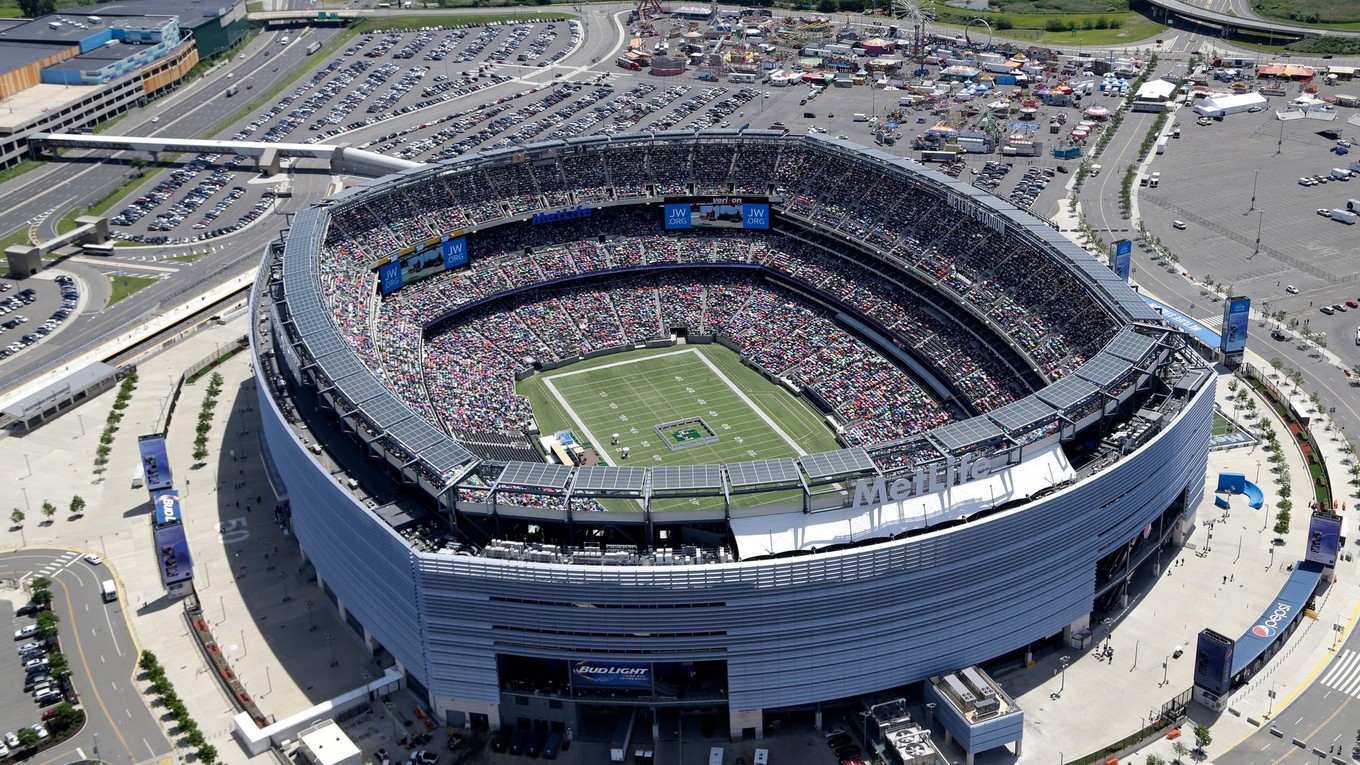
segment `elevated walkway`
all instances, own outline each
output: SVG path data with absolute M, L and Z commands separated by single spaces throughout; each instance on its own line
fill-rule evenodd
M 58 147 L 142 152 L 156 155 L 165 152 L 200 153 L 233 153 L 257 159 L 263 171 L 278 173 L 278 160 L 283 157 L 301 157 L 327 160 L 334 174 L 356 174 L 378 177 L 418 167 L 421 163 L 386 156 L 373 152 L 337 145 L 216 140 L 36 133 L 29 138 L 30 145 L 40 147 Z

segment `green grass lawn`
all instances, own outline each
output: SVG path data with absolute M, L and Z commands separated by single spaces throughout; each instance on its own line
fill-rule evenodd
M 1211 427 L 1212 431 L 1211 435 L 1216 436 L 1228 435 L 1235 432 L 1239 429 L 1233 421 L 1221 414 L 1219 411 L 1215 410 Z
M 124 275 L 109 276 L 111 293 L 107 307 L 111 307 L 140 290 L 157 282 L 157 279 Z
M 541 430 L 546 433 L 570 429 L 580 441 L 590 442 L 608 463 L 629 466 L 649 466 L 724 463 L 785 457 L 839 448 L 820 417 L 806 403 L 741 364 L 736 354 L 720 345 L 703 345 L 616 354 L 521 381 L 519 391 L 530 399 Z M 781 492 L 733 497 L 733 507 L 791 500 L 796 493 Z M 653 510 L 693 506 L 690 500 L 659 500 L 653 502 Z M 684 445 L 713 434 L 716 442 Z M 686 421 L 658 432 L 656 426 Z M 622 458 L 622 447 L 630 448 L 628 459 Z M 619 444 L 611 444 L 613 433 L 619 433 Z
M 998 13 L 969 13 L 969 17 L 984 17 L 993 27 L 996 37 L 1033 42 L 1058 47 L 1065 45 L 1091 46 L 1128 44 L 1154 39 L 1164 33 L 1167 27 L 1137 13 L 1071 14 L 1000 14 Z M 951 14 L 939 20 L 938 25 L 962 30 L 965 19 Z M 1118 28 L 1096 29 L 1085 28 L 1088 22 L 1095 23 L 1099 19 L 1118 23 Z M 1066 27 L 1066 31 L 1046 31 L 1046 25 L 1056 18 Z M 985 40 L 986 31 L 974 25 L 968 32 L 976 40 Z M 1011 28 L 1000 28 L 999 20 L 1004 18 Z

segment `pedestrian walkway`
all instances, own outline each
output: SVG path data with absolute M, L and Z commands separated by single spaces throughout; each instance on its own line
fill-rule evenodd
M 183 390 L 167 438 L 175 484 L 182 494 L 184 521 L 195 564 L 195 585 L 210 629 L 246 689 L 271 719 L 289 716 L 372 680 L 382 672 L 302 562 L 294 537 L 274 521 L 272 491 L 259 460 L 257 402 L 247 354 L 239 354 L 220 368 L 225 381 L 209 436 L 209 458 L 198 468 L 192 460 L 194 429 L 207 378 Z M 99 555 L 120 583 L 121 603 L 141 648 L 160 655 L 168 676 L 225 764 L 238 765 L 250 759 L 231 737 L 231 718 L 238 712 L 213 675 L 185 620 L 184 602 L 167 600 L 161 584 L 150 526 L 151 509 L 146 489 L 131 485 L 139 461 L 136 438 L 156 429 L 182 371 L 217 347 L 225 348 L 248 330 L 244 315 L 223 326 L 212 326 L 140 364 L 140 380 L 115 436 L 106 474 L 93 476 L 94 451 L 117 392 L 111 391 L 26 435 L 0 438 L 0 462 L 19 467 L 10 492 L 27 517 L 9 537 L 12 547 L 41 545 L 69 548 L 68 562 L 89 551 Z M 66 509 L 76 494 L 88 502 L 84 517 L 70 516 Z M 60 509 L 48 523 L 41 509 L 45 500 Z

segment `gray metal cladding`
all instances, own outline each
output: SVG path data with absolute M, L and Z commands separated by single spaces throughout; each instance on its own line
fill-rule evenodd
M 289 489 L 297 535 L 316 568 L 360 621 L 437 697 L 492 703 L 499 701 L 496 653 L 557 658 L 672 661 L 727 660 L 729 702 L 734 709 L 773 708 L 869 693 L 992 658 L 1059 631 L 1091 611 L 1096 561 L 1138 533 L 1189 487 L 1196 498 L 1202 486 L 1214 391 L 1210 385 L 1152 442 L 1087 480 L 1042 500 L 965 526 L 881 545 L 786 559 L 688 567 L 600 567 L 552 565 L 416 553 L 326 475 L 279 421 L 274 408 L 265 403 L 267 434 Z

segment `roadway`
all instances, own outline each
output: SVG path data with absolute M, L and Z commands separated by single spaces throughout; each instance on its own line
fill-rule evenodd
M 156 761 L 167 762 L 175 755 L 158 719 L 152 714 L 136 681 L 138 649 L 124 615 L 125 600 L 109 604 L 103 602 L 99 582 L 114 575 L 104 566 L 91 566 L 75 552 L 55 549 L 29 549 L 0 555 L 0 577 L 21 579 L 44 575 L 53 581 L 53 610 L 58 614 L 62 648 L 72 670 L 72 683 L 86 714 L 86 725 L 76 736 L 30 760 L 28 765 L 53 765 L 87 759 L 97 759 L 120 765 Z

